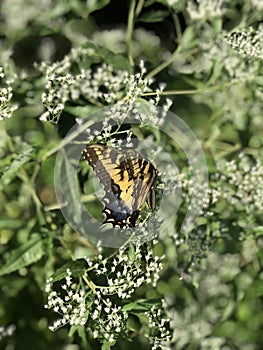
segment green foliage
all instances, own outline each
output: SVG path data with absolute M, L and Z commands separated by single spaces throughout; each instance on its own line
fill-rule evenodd
M 11 273 L 36 262 L 41 259 L 41 258 L 45 253 L 44 246 L 46 242 L 42 240 L 40 236 L 36 235 L 32 235 L 31 239 L 27 242 L 18 248 L 12 251 L 6 260 L 6 264 L 0 269 L 0 276 Z
M 233 349 L 256 350 L 262 348 L 262 278 L 263 258 L 262 247 L 263 173 L 262 150 L 263 141 L 262 102 L 262 6 L 260 1 L 165 0 L 125 1 L 96 0 L 46 1 L 2 0 L 0 7 L 1 23 L 0 82 L 0 349 L 86 349 L 188 349 Z M 150 137 L 171 156 L 177 167 L 176 180 L 160 170 L 156 190 L 158 207 L 162 191 L 181 189 L 180 205 L 173 223 L 159 233 L 158 226 L 148 226 L 156 219 L 153 215 L 139 226 L 142 234 L 151 227 L 158 231 L 158 239 L 141 246 L 124 246 L 118 250 L 94 244 L 76 232 L 61 214 L 54 188 L 54 168 L 60 143 L 72 126 L 89 116 L 90 125 L 96 121 L 100 107 L 115 106 L 110 116 L 117 124 L 116 130 L 104 128 L 103 133 L 94 135 L 91 129 L 83 143 L 90 141 L 113 143 L 133 137 L 147 141 Z M 138 101 L 145 105 L 144 114 L 149 115 L 152 106 L 159 106 L 176 114 L 192 128 L 204 150 L 208 167 L 209 189 L 203 188 L 194 181 L 192 169 L 183 150 L 164 133 L 141 124 L 124 129 L 120 116 Z M 94 218 L 100 217 L 101 208 L 89 192 L 95 189 L 88 179 L 90 172 L 88 165 L 66 162 L 61 178 L 62 184 L 66 176 L 75 180 L 77 171 L 79 182 L 70 187 L 74 208 L 79 208 L 79 197 L 86 204 L 93 203 Z M 187 234 L 180 228 L 192 197 L 197 198 L 193 205 L 201 208 L 201 215 Z M 81 221 L 81 211 L 75 211 L 75 221 Z
M 0 190 L 4 190 L 2 189 L 6 186 L 15 178 L 18 171 L 23 165 L 29 161 L 33 152 L 33 148 L 29 148 L 25 151 L 20 153 L 18 157 L 12 162 L 9 168 L 5 170 L 0 180 Z

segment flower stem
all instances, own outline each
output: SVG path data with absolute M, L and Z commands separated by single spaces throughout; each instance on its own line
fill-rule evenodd
M 134 26 L 134 18 L 136 1 L 135 0 L 131 0 L 130 5 L 130 7 L 128 17 L 128 23 L 126 39 L 127 47 L 127 51 L 129 62 L 131 66 L 134 66 L 134 62 L 131 49 L 132 41 L 132 37 Z

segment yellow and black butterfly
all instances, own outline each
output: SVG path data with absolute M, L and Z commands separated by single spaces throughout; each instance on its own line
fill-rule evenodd
M 120 151 L 115 148 L 107 146 L 103 144 L 95 144 L 86 146 L 82 153 L 84 157 L 92 167 L 95 174 L 104 188 L 105 194 L 102 200 L 104 207 L 103 212 L 107 216 L 103 223 L 110 223 L 114 226 L 127 227 L 134 227 L 138 218 L 141 208 L 147 198 L 150 205 L 153 210 L 152 200 L 154 193 L 153 187 L 157 173 L 156 169 L 151 162 L 146 159 L 134 150 L 130 149 L 124 151 Z

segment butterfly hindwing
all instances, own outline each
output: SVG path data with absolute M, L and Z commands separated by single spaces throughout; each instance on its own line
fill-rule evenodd
M 140 210 L 146 199 L 148 194 L 153 191 L 153 187 L 157 172 L 154 166 L 137 152 L 130 149 L 122 152 L 112 147 L 100 144 L 88 145 L 83 151 L 83 155 L 93 169 L 94 173 L 98 178 L 104 189 L 105 195 L 102 200 L 104 205 L 103 213 L 107 216 L 103 223 L 110 223 L 114 226 L 118 226 L 123 227 L 127 226 L 134 227 L 140 212 Z

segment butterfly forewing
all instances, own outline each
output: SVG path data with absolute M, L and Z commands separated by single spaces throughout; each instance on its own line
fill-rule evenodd
M 140 210 L 146 199 L 149 192 L 153 191 L 153 187 L 157 172 L 155 168 L 147 159 L 143 158 L 140 154 L 133 150 L 127 150 L 122 152 L 112 147 L 100 144 L 88 145 L 83 151 L 84 158 L 86 159 L 93 169 L 104 189 L 105 195 L 102 200 L 105 207 L 103 210 L 106 216 L 104 223 L 110 223 L 114 226 L 117 225 L 121 227 L 130 226 L 134 227 L 139 214 Z

